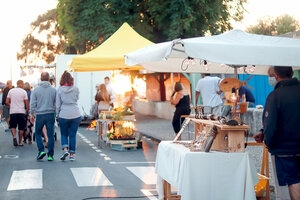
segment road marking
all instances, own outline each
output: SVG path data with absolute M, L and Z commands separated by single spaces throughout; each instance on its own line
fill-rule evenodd
M 103 152 L 101 150 L 97 149 L 94 151 L 101 153 L 99 152 Z
M 93 146 L 92 149 L 96 150 L 99 149 L 95 146 Z
M 81 168 L 71 168 L 72 173 L 74 177 L 78 187 L 95 186 L 113 186 L 113 185 L 104 174 L 101 170 L 100 168 L 92 167 L 85 167 Z
M 106 160 L 111 160 L 111 158 L 106 156 L 103 158 Z
M 9 159 L 15 159 L 19 158 L 19 155 L 4 155 L 4 158 Z
M 106 154 L 102 153 L 100 153 L 100 156 L 105 156 L 103 157 L 108 156 Z
M 91 141 L 87 140 L 84 141 L 89 144 L 91 143 Z
M 42 169 L 33 169 L 31 170 L 27 170 L 13 171 L 7 190 L 8 191 L 16 190 L 35 189 L 42 189 L 43 187 L 42 173 Z
M 3 156 L 0 156 L 0 160 L 2 157 Z
M 89 146 L 96 146 L 94 144 L 90 143 Z
M 119 162 L 111 161 L 110 164 L 155 164 L 155 162 Z
M 148 197 L 148 199 L 153 200 L 158 200 L 158 198 L 154 196 L 153 195 L 150 191 L 155 191 L 157 190 L 153 190 L 141 189 L 141 191 L 144 195 Z
M 157 182 L 157 174 L 155 172 L 155 168 L 153 167 L 125 167 L 141 180 L 146 184 L 156 184 Z

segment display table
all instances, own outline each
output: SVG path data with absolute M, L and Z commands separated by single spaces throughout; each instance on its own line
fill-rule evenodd
M 119 135 L 126 134 L 128 135 L 129 133 L 133 134 L 134 132 L 133 128 L 133 124 L 135 121 L 134 115 L 129 117 L 126 116 L 121 119 L 123 120 L 105 119 L 98 119 L 97 122 L 98 145 L 98 146 L 103 147 L 103 143 L 111 143 L 111 147 L 120 145 L 120 150 L 122 150 L 125 148 L 130 148 L 137 147 L 137 142 L 133 136 L 133 139 L 127 139 L 121 140 L 123 139 L 113 140 L 109 140 L 109 138 L 107 138 L 107 134 L 109 131 L 109 124 L 114 124 L 120 123 L 125 125 L 132 122 L 132 126 L 130 123 L 130 127 L 128 127 L 124 126 L 121 131 L 120 129 Z
M 254 186 L 258 181 L 257 174 L 253 165 L 249 158 L 248 153 L 234 153 L 212 152 L 207 153 L 203 152 L 190 152 L 190 150 L 182 145 L 178 144 L 174 144 L 170 141 L 162 141 L 159 145 L 156 160 L 156 172 L 158 175 L 158 180 L 157 184 L 159 192 L 160 199 L 163 199 L 163 185 L 162 181 L 164 180 L 178 189 L 178 195 L 181 195 L 181 200 L 227 200 L 256 200 Z

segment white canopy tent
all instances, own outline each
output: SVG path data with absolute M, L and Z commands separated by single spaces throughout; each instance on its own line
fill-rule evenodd
M 160 43 L 151 45 L 125 55 L 125 63 L 130 66 L 138 64 L 150 71 L 163 72 L 180 72 L 217 73 L 233 73 L 233 69 L 229 67 L 224 67 L 224 64 L 237 66 L 244 65 L 256 66 L 254 71 L 252 70 L 251 74 L 266 74 L 267 70 L 266 66 L 287 66 L 300 67 L 300 39 L 277 37 L 252 34 L 246 33 L 240 30 L 233 30 L 220 35 L 204 37 L 199 37 L 187 39 L 179 39 L 168 42 Z M 202 62 L 198 62 L 194 65 L 190 65 L 187 69 L 184 65 L 182 68 L 183 59 L 187 58 L 189 57 L 202 60 Z M 203 60 L 208 61 L 208 65 L 204 66 Z M 245 71 L 238 71 L 242 74 Z M 164 60 L 167 62 L 159 62 Z
M 257 74 L 266 75 L 269 66 L 287 66 L 300 67 L 300 39 L 268 36 L 246 33 L 240 30 L 233 30 L 223 34 L 206 37 L 198 37 L 187 39 L 177 39 L 172 41 L 150 45 L 138 50 L 125 55 L 125 63 L 128 65 L 140 65 L 149 71 L 162 72 L 181 72 L 190 73 L 190 80 L 192 87 L 192 92 L 194 93 L 196 82 L 196 75 L 193 73 L 212 73 L 223 74 L 227 73 L 252 74 Z M 186 62 L 188 57 L 193 58 L 195 62 L 194 66 Z M 247 70 L 240 68 L 237 71 L 237 66 L 250 66 Z M 209 62 L 204 67 L 204 60 Z M 236 66 L 235 68 L 229 67 L 229 65 Z M 194 98 L 194 94 L 191 96 Z

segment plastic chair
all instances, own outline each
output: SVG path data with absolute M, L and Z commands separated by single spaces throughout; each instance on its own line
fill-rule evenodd
M 256 194 L 257 199 L 259 199 L 270 200 L 270 196 L 269 177 L 269 155 L 267 147 L 262 143 L 250 142 L 248 142 L 247 145 L 250 146 L 263 146 L 263 152 L 261 166 L 261 170 L 258 174 L 259 181 L 254 187 Z

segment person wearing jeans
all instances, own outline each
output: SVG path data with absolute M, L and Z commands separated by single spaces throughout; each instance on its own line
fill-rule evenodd
M 37 160 L 41 160 L 46 155 L 42 139 L 43 129 L 44 125 L 46 126 L 48 138 L 48 161 L 53 161 L 54 149 L 54 134 L 55 112 L 56 88 L 52 87 L 49 81 L 49 73 L 44 71 L 41 75 L 41 81 L 38 87 L 34 89 L 31 95 L 30 110 L 31 121 L 33 124 L 36 118 L 35 129 L 35 133 L 36 141 L 38 149 L 38 153 Z
M 77 117 L 79 118 L 69 119 L 59 118 L 59 121 L 61 133 L 61 140 L 62 148 L 64 151 L 65 153 L 65 150 L 67 155 L 66 156 L 63 152 L 63 156 L 61 158 L 63 161 L 68 154 L 69 152 L 71 156 L 72 155 L 70 159 L 72 160 L 72 156 L 74 160 L 74 156 L 76 147 L 76 135 L 78 128 L 79 125 L 81 121 L 81 117 Z M 69 151 L 66 150 L 70 149 L 69 150 Z
M 51 161 L 53 160 L 54 150 L 54 129 L 55 119 L 55 115 L 54 113 L 51 113 L 47 114 L 37 114 L 36 116 L 35 133 L 36 141 L 38 148 L 39 152 L 44 152 L 44 146 L 42 137 L 43 133 L 43 127 L 46 126 L 47 133 L 48 139 L 48 155 L 48 160 Z M 53 157 L 51 158 L 49 158 L 49 157 Z
M 57 90 L 56 101 L 56 110 L 60 126 L 61 134 L 61 141 L 63 153 L 60 159 L 65 160 L 70 154 L 70 159 L 71 161 L 75 160 L 74 155 L 76 151 L 76 135 L 79 125 L 81 121 L 81 115 L 78 107 L 77 102 L 79 98 L 79 89 L 73 85 L 73 78 L 69 72 L 65 71 L 62 75 L 60 81 L 60 86 Z

